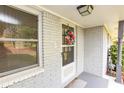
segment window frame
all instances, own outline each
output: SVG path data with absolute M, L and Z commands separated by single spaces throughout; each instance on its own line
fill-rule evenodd
M 8 83 L 9 81 L 9 77 L 10 79 L 14 76 L 13 75 L 15 76 L 16 74 L 17 76 L 20 75 L 21 77 L 20 76 L 21 80 L 24 76 L 24 78 L 27 76 L 33 76 L 36 74 L 32 72 L 31 72 L 33 69 L 37 71 L 35 71 L 37 75 L 37 73 L 45 71 L 43 69 L 42 54 L 42 12 L 34 9 L 35 8 L 33 8 L 26 6 L 8 6 L 13 8 L 19 10 L 23 12 L 25 12 L 29 14 L 31 14 L 37 16 L 38 20 L 37 23 L 38 25 L 37 30 L 38 28 L 37 33 L 38 33 L 37 40 L 34 40 L 35 41 L 37 42 L 37 49 L 36 53 L 38 54 L 37 57 L 37 62 L 38 60 L 37 64 L 32 65 L 24 67 L 23 67 L 16 69 L 8 71 L 1 73 L 0 74 L 0 80 L 4 80 L 4 78 L 8 78 Z M 1 38 L 2 41 L 6 41 L 10 39 L 8 38 Z M 27 75 L 25 75 L 22 76 L 22 73 L 26 73 L 26 72 L 28 73 Z M 25 39 L 17 39 L 20 41 L 25 41 Z M 13 38 L 13 39 L 10 40 L 15 41 L 17 40 Z M 32 39 L 28 39 L 28 41 L 31 41 L 34 39 L 30 40 Z M 14 82 L 16 82 L 15 80 Z M 27 42 L 27 39 L 26 40 Z M 29 74 L 31 74 L 29 75 L 28 74 Z

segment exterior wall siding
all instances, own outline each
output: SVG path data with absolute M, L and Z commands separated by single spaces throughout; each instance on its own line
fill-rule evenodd
M 103 60 L 102 67 L 103 65 L 102 69 L 103 67 L 103 73 L 102 71 L 103 76 L 102 74 L 103 78 L 106 73 L 107 69 L 107 61 L 108 49 L 110 45 L 110 42 L 108 42 L 109 38 L 108 40 L 109 37 L 108 34 L 103 27 Z
M 108 55 L 108 51 L 112 44 L 112 40 L 110 36 L 107 32 L 105 28 L 103 28 L 103 78 L 105 76 L 107 69 Z
M 94 27 L 85 29 L 84 34 L 84 71 L 89 73 L 94 74 L 98 76 L 102 76 L 103 66 L 102 67 L 103 63 L 103 27 L 101 26 L 97 27 Z
M 86 72 L 90 72 L 88 73 L 94 74 L 98 76 L 104 77 L 106 73 L 107 67 L 107 56 L 108 50 L 110 47 L 112 43 L 112 42 L 109 35 L 104 27 L 105 26 L 98 26 L 96 27 L 88 28 L 84 30 L 84 71 Z
M 81 27 L 77 27 L 77 75 L 81 74 L 83 72 L 84 68 L 84 31 Z
M 70 22 L 51 14 L 47 12 L 43 12 L 42 29 L 43 30 L 42 35 L 43 35 L 42 38 L 43 50 L 42 48 L 43 56 L 43 62 L 44 72 L 32 77 L 16 83 L 8 87 L 14 88 L 15 87 L 21 88 L 24 87 L 24 88 L 31 87 L 36 88 L 34 87 L 50 88 L 64 87 L 61 81 L 62 77 L 61 79 L 62 58 L 62 54 L 61 56 L 62 48 L 62 25 L 63 23 L 73 27 L 76 27 L 76 25 Z M 107 42 L 103 42 L 106 37 L 106 33 L 103 33 L 103 28 L 102 26 L 96 27 L 85 29 L 80 28 L 82 27 L 77 27 L 77 47 L 76 45 L 77 50 L 76 55 L 77 53 L 76 60 L 76 65 L 77 67 L 76 72 L 77 70 L 76 75 L 77 77 L 83 71 L 100 76 L 104 75 L 103 74 L 104 65 L 103 62 L 107 61 L 102 59 L 107 57 L 104 56 L 103 58 L 103 55 L 106 55 L 106 51 L 105 54 L 103 52 L 105 47 L 107 46 L 102 44 Z M 68 84 L 70 82 L 69 80 Z M 105 38 L 104 36 L 105 34 Z
M 44 72 L 41 73 L 37 75 L 32 77 L 16 83 L 7 87 L 13 88 L 17 87 L 18 88 L 22 88 L 22 87 L 26 88 L 31 87 L 35 88 L 39 87 L 46 88 L 47 87 L 51 88 L 64 87 L 64 84 L 62 84 L 61 76 L 62 60 L 61 51 L 62 53 L 62 24 L 68 24 L 73 27 L 77 26 L 73 24 L 72 23 L 58 17 L 47 12 L 43 12 L 43 16 L 42 20 L 43 24 L 42 40 L 43 46 L 42 53 L 43 51 L 43 62 Z M 79 31 L 80 36 L 77 37 L 79 37 L 78 48 L 79 49 L 80 53 L 78 55 L 80 56 L 77 58 L 82 57 L 78 61 L 78 67 L 81 68 L 77 70 L 79 71 L 80 69 L 80 74 L 83 70 L 83 41 L 83 36 L 80 35 L 83 35 L 82 29 L 78 27 L 77 31 Z M 82 41 L 80 45 L 79 42 L 81 41 Z M 81 48 L 82 51 L 80 51 Z M 70 82 L 69 80 L 68 84 Z M 75 78 L 74 76 L 73 78 Z

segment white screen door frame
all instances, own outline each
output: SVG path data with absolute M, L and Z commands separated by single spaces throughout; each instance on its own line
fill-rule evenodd
M 62 83 L 65 83 L 71 80 L 76 74 L 76 38 L 75 39 L 75 43 L 73 45 L 69 45 L 65 44 L 62 43 Z M 63 49 L 66 48 L 64 49 L 68 48 L 72 48 L 73 46 L 73 61 L 67 64 L 63 65 Z M 72 27 L 74 29 L 74 33 L 75 37 L 76 37 L 76 34 L 75 27 L 70 26 L 68 27 Z M 62 30 L 63 32 L 63 29 Z M 62 33 L 62 35 L 63 35 L 63 34 Z M 62 39 L 63 39 L 63 38 L 62 37 Z M 62 41 L 63 43 L 63 40 Z

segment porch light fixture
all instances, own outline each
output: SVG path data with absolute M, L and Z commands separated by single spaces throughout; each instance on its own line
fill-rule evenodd
M 93 7 L 92 5 L 81 5 L 77 7 L 77 9 L 82 16 L 84 16 L 88 15 L 92 13 Z

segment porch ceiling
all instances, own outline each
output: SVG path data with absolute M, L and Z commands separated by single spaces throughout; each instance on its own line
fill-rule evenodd
M 41 5 L 40 7 L 48 10 L 58 15 L 60 15 L 77 23 L 83 27 L 86 28 L 96 26 L 102 25 L 106 24 L 112 34 L 113 38 L 116 38 L 117 37 L 118 23 L 119 20 L 124 20 L 124 5 L 94 5 L 94 9 L 91 15 L 85 16 L 81 16 L 78 12 L 76 8 L 79 5 Z

